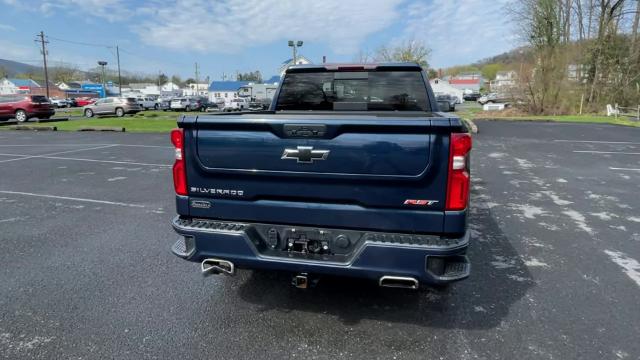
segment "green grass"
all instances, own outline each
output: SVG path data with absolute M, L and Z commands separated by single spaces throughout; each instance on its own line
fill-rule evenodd
M 33 126 L 56 126 L 59 131 L 76 131 L 82 128 L 89 127 L 115 127 L 119 128 L 124 127 L 127 132 L 167 132 L 177 127 L 177 119 L 183 114 L 180 112 L 170 112 L 150 110 L 138 113 L 134 115 L 128 115 L 122 118 L 112 117 L 104 117 L 84 118 L 75 120 L 52 122 L 37 124 L 27 123 Z M 205 114 L 199 112 L 189 112 L 188 115 L 194 115 Z M 73 109 L 73 111 L 77 110 L 81 111 L 81 109 Z M 65 114 L 64 116 L 70 116 Z
M 56 109 L 56 113 L 55 113 L 54 117 L 61 117 L 78 116 L 82 116 L 83 114 L 83 109 L 81 108 L 63 108 L 61 109 Z
M 33 124 L 33 126 L 56 126 L 59 131 L 75 131 L 85 127 L 124 127 L 127 132 L 168 132 L 172 129 L 177 127 L 177 123 L 178 114 L 173 114 L 173 116 L 158 117 L 132 116 L 127 116 L 120 118 L 111 117 L 84 119 L 67 121 L 51 122 L 39 124 Z
M 629 120 L 628 118 L 624 118 L 618 117 L 618 118 L 592 114 L 584 115 L 554 115 L 534 116 L 530 115 L 520 116 L 503 116 L 491 114 L 481 114 L 483 115 L 473 117 L 472 120 L 480 120 L 484 119 L 497 120 L 524 121 L 542 121 L 559 122 L 582 123 L 607 124 L 620 125 L 634 127 L 640 127 L 640 121 Z

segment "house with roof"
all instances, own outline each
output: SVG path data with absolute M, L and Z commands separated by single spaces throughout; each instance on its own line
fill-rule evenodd
M 249 84 L 249 81 L 213 81 L 210 85 L 208 89 L 209 95 L 209 101 L 219 104 L 223 103 L 228 104 L 232 99 L 240 97 L 239 96 L 238 92 L 240 88 Z
M 453 77 L 448 80 L 450 85 L 456 88 L 466 92 L 479 92 L 483 82 L 481 78 L 463 78 Z
M 292 58 L 285 60 L 281 65 L 279 69 L 280 75 L 280 77 L 284 76 L 286 69 L 292 65 L 301 65 L 312 64 L 311 60 L 302 55 L 298 55 L 297 54 L 295 64 Z
M 41 85 L 31 79 L 4 78 L 5 79 L 0 80 L 0 95 L 23 94 L 27 94 L 31 93 L 33 89 L 37 89 L 41 88 Z
M 209 90 L 210 84 L 206 83 L 190 83 L 186 85 L 186 86 L 183 90 L 184 97 L 185 96 L 203 96 L 208 97 L 210 92 Z
M 60 89 L 63 90 L 77 89 L 81 89 L 82 84 L 79 82 L 60 82 L 55 85 Z
M 510 70 L 512 71 L 497 71 L 495 80 L 490 82 L 490 86 L 492 91 L 506 91 L 515 86 L 517 79 L 517 72 Z
M 463 96 L 465 91 L 451 85 L 448 81 L 437 78 L 429 80 L 433 91 L 436 96 L 441 95 L 450 95 L 458 98 L 459 104 L 464 102 Z

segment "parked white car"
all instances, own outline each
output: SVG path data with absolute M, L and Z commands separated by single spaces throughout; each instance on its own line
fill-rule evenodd
M 228 111 L 226 112 L 235 111 L 239 111 L 248 110 L 249 106 L 249 102 L 248 99 L 240 98 L 234 98 L 236 99 L 232 99 L 227 103 L 226 103 L 223 109 L 223 111 Z
M 153 98 L 149 97 L 138 97 L 137 99 L 138 105 L 139 103 L 141 107 L 146 110 L 152 109 L 156 109 L 156 111 L 159 107 L 159 105 L 158 101 Z
M 51 98 L 49 99 L 52 105 L 57 108 L 70 107 L 71 105 L 69 101 L 65 99 Z

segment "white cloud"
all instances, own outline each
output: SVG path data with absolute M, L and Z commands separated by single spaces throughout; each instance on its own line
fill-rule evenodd
M 156 46 L 179 50 L 196 50 L 206 52 L 237 53 L 244 49 L 267 44 L 277 40 L 300 39 L 310 42 L 321 42 L 326 44 L 339 54 L 354 54 L 366 37 L 389 26 L 398 19 L 397 5 L 405 0 L 332 0 L 314 1 L 268 0 L 220 1 L 215 2 L 202 0 L 178 0 L 174 3 L 149 7 L 139 10 L 146 15 L 146 19 L 133 28 L 143 42 Z
M 41 56 L 38 51 L 35 45 L 31 47 L 19 44 L 0 38 L 0 49 L 2 49 L 2 58 L 5 59 L 28 60 L 32 60 L 37 59 Z
M 408 6 L 404 32 L 401 37 L 425 41 L 426 45 L 433 50 L 430 62 L 434 67 L 442 67 L 472 62 L 510 50 L 517 45 L 515 32 L 505 13 L 505 7 L 510 0 L 498 0 L 494 1 L 478 0 L 453 1 L 447 0 L 433 0 L 428 4 L 416 1 Z
M 102 18 L 112 22 L 126 19 L 135 13 L 135 8 L 130 10 L 124 0 L 31 0 L 27 1 L 9 0 L 1 0 L 6 4 L 23 10 L 32 11 L 38 11 L 47 16 L 55 15 L 57 12 L 72 13 L 83 16 L 88 20 L 95 17 Z
M 0 24 L 0 31 L 14 31 L 16 30 L 15 27 L 12 26 L 7 24 Z

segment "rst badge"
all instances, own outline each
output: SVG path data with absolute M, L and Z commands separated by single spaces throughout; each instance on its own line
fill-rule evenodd
M 433 200 L 413 199 L 408 199 L 404 201 L 404 205 L 423 206 L 431 206 L 436 204 L 440 201 L 434 200 Z

